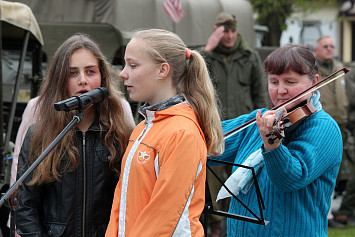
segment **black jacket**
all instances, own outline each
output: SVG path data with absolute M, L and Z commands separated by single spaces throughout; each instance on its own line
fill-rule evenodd
M 19 200 L 19 205 L 16 209 L 16 224 L 18 233 L 22 236 L 82 236 L 89 237 L 104 236 L 107 225 L 109 221 L 114 192 L 118 179 L 115 175 L 109 168 L 109 162 L 110 156 L 109 152 L 103 145 L 100 139 L 100 128 L 98 124 L 94 122 L 87 132 L 83 133 L 77 129 L 75 135 L 75 141 L 80 154 L 80 158 L 78 158 L 78 166 L 75 171 L 66 173 L 62 175 L 61 182 L 56 181 L 46 184 L 29 186 L 24 183 L 18 190 Z M 19 156 L 18 171 L 18 177 L 24 173 L 28 167 L 26 161 L 29 151 L 29 144 L 31 137 L 31 133 L 32 127 L 27 134 Z M 30 177 L 27 182 L 32 178 Z

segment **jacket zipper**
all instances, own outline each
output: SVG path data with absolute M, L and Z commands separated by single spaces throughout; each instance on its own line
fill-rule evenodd
M 125 225 L 126 213 L 127 193 L 128 179 L 127 174 L 130 169 L 132 162 L 133 157 L 135 152 L 137 151 L 138 147 L 145 135 L 148 129 L 148 124 L 145 120 L 145 124 L 143 129 L 141 133 L 134 142 L 134 143 L 129 152 L 125 165 L 122 178 L 122 187 L 120 199 L 120 205 L 119 209 L 120 209 L 118 221 L 121 228 L 119 228 L 118 232 L 118 236 L 125 236 L 125 230 L 126 226 Z
M 83 132 L 83 154 L 82 158 L 83 164 L 83 216 L 82 233 L 83 233 L 82 236 L 85 237 L 85 225 L 86 207 L 86 139 L 85 132 Z

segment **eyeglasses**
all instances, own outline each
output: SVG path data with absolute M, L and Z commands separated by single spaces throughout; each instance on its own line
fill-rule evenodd
M 323 45 L 322 47 L 325 49 L 329 47 L 329 48 L 334 49 L 336 47 L 333 45 Z

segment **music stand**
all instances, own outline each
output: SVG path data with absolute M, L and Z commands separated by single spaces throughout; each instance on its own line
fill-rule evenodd
M 208 169 L 213 175 L 232 196 L 255 217 L 250 217 L 236 214 L 219 210 L 214 210 L 211 195 L 210 193 L 207 178 L 206 181 L 206 194 L 205 207 L 203 211 L 204 215 L 204 230 L 206 235 L 207 233 L 208 218 L 207 216 L 212 214 L 215 215 L 222 216 L 234 219 L 253 223 L 263 225 L 268 225 L 269 221 L 264 220 L 263 211 L 265 208 L 264 202 L 262 197 L 256 176 L 255 172 L 253 167 L 246 166 L 229 162 L 208 158 L 207 160 L 212 162 L 241 167 L 241 168 L 250 169 L 252 173 L 258 201 L 258 205 L 260 217 L 256 214 L 248 207 L 235 195 L 229 189 L 213 170 L 210 166 L 206 165 Z

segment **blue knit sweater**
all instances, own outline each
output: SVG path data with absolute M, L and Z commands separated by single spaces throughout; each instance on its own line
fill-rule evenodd
M 253 236 L 281 236 L 290 237 L 309 236 L 313 237 L 322 236 L 327 236 L 327 214 L 330 208 L 331 198 L 342 157 L 342 138 L 338 125 L 327 113 L 322 110 L 312 115 L 284 138 L 281 145 L 277 148 L 268 152 L 263 151 L 264 165 L 257 177 L 263 199 L 265 203 L 264 219 L 271 222 L 265 226 L 233 219 L 227 219 L 227 230 L 228 236 Z M 262 142 L 257 125 L 254 124 L 226 140 L 226 149 L 223 155 L 212 158 L 233 162 L 241 165 L 249 155 L 262 147 Z M 254 184 L 247 194 L 240 193 L 238 197 L 255 213 L 259 215 L 257 197 Z M 224 133 L 256 117 L 256 110 L 250 114 L 222 122 Z M 236 214 L 253 217 L 236 199 L 232 198 L 229 211 Z M 233 167 L 234 172 L 237 167 Z

